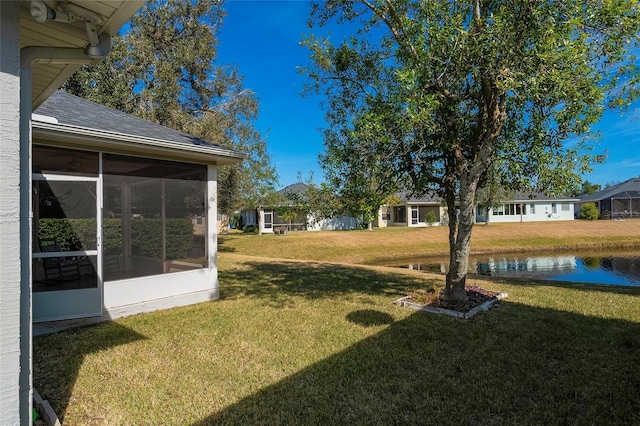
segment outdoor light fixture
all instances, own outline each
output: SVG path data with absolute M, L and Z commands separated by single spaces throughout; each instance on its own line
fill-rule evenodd
M 104 58 L 108 54 L 108 50 L 101 44 L 96 30 L 104 23 L 104 18 L 100 15 L 92 11 L 80 6 L 66 2 L 56 2 L 53 8 L 48 5 L 44 0 L 31 0 L 30 7 L 30 13 L 34 20 L 39 23 L 44 23 L 48 21 L 55 21 L 68 23 L 72 23 L 79 19 L 85 22 L 88 44 L 83 51 L 88 57 L 96 59 Z

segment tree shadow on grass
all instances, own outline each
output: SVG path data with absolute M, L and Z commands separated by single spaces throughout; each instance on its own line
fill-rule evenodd
M 237 252 L 235 248 L 230 246 L 229 243 L 232 240 L 236 238 L 237 237 L 232 237 L 227 235 L 218 239 L 217 244 L 217 251 L 220 252 L 226 253 L 230 253 Z
M 51 335 L 44 335 L 35 337 L 33 343 L 33 380 L 34 388 L 39 391 L 42 397 L 50 402 L 59 419 L 63 422 L 73 389 L 85 356 L 94 353 L 114 347 L 145 339 L 146 337 L 134 331 L 115 322 L 109 322 L 68 330 L 63 333 Z
M 262 299 L 271 307 L 286 306 L 290 297 L 301 297 L 312 300 L 333 298 L 338 296 L 361 295 L 387 296 L 391 298 L 404 296 L 407 290 L 419 288 L 424 289 L 438 288 L 444 285 L 444 280 L 427 278 L 419 275 L 413 276 L 406 274 L 381 273 L 371 269 L 311 262 L 290 262 L 274 261 L 270 263 L 262 262 L 246 262 L 241 269 L 219 270 L 221 299 L 233 299 L 239 297 L 250 297 Z
M 604 319 L 550 309 L 505 302 L 499 307 L 468 321 L 419 312 L 392 324 L 383 331 L 352 346 L 195 423 L 194 426 L 221 424 L 436 424 L 440 425 L 555 424 L 639 424 L 640 415 L 640 324 L 621 320 Z

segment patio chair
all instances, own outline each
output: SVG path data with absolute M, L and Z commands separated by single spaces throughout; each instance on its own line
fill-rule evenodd
M 58 257 L 42 258 L 45 275 L 46 283 L 62 283 L 65 281 L 81 280 L 80 269 L 80 263 L 78 259 L 74 257 L 66 257 L 62 256 Z M 60 246 L 56 245 L 41 246 L 41 252 L 61 252 L 62 250 Z

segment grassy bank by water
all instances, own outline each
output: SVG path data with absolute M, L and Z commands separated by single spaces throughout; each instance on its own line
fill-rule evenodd
M 373 260 L 385 255 L 402 256 L 413 250 L 435 255 L 446 249 L 446 228 L 319 233 L 294 233 L 282 237 L 233 235 L 222 239 L 219 262 L 221 293 L 220 301 L 124 318 L 110 323 L 34 338 L 34 385 L 50 401 L 66 425 L 352 424 L 525 425 L 554 424 L 640 424 L 640 289 L 545 283 L 472 280 L 486 288 L 510 293 L 501 306 L 467 321 L 409 310 L 390 303 L 408 290 L 442 286 L 442 277 L 405 270 L 347 264 Z M 639 222 L 627 222 L 627 229 L 614 222 L 596 222 L 601 228 L 579 222 L 580 226 L 535 226 L 497 225 L 474 230 L 474 249 L 541 247 L 556 237 L 565 244 L 637 244 Z
M 237 233 L 220 237 L 220 251 L 266 257 L 301 259 L 358 264 L 368 264 L 384 258 L 448 255 L 448 227 L 439 226 L 424 228 L 392 227 L 375 229 L 371 231 L 293 232 L 283 236 L 268 234 L 260 236 Z M 640 220 L 621 221 L 582 221 L 492 224 L 488 226 L 478 225 L 474 227 L 472 238 L 472 252 L 496 252 L 585 249 L 593 250 L 610 249 L 640 249 Z

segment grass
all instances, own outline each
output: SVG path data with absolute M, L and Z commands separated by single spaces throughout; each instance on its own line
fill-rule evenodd
M 220 238 L 220 251 L 258 256 L 359 264 L 375 263 L 382 259 L 393 257 L 448 256 L 448 227 L 415 228 L 399 227 L 388 227 L 372 231 L 294 232 L 285 236 L 233 234 Z M 471 249 L 475 252 L 491 252 L 589 249 L 595 250 L 623 248 L 628 249 L 640 249 L 640 220 L 622 221 L 582 221 L 492 224 L 488 226 L 474 226 Z
M 389 252 L 403 238 L 414 242 L 437 228 L 421 230 L 388 230 L 372 232 L 292 233 L 283 237 L 234 235 L 221 240 L 223 249 L 219 261 L 222 300 L 125 318 L 113 322 L 39 337 L 34 340 L 34 386 L 52 404 L 66 425 L 192 424 L 382 424 L 415 423 L 440 424 L 639 424 L 640 420 L 640 289 L 549 283 L 472 280 L 486 288 L 510 293 L 500 307 L 466 321 L 399 308 L 389 302 L 413 290 L 441 287 L 442 277 L 405 270 L 343 264 L 353 258 L 374 259 L 384 254 L 404 255 L 404 248 Z M 494 240 L 515 241 L 514 232 L 495 225 L 497 234 L 477 243 L 483 250 L 502 245 Z M 619 240 L 627 244 L 640 241 L 637 221 Z M 358 251 L 358 240 L 363 245 L 362 254 L 339 257 L 331 249 Z M 318 234 L 329 240 L 328 248 L 311 252 L 306 246 L 322 246 Z M 615 228 L 602 238 L 618 241 Z M 374 244 L 363 242 L 361 235 L 376 240 Z M 518 233 L 524 238 L 536 232 L 528 230 Z M 380 244 L 377 253 L 370 245 Z M 263 257 L 269 253 L 281 259 Z

